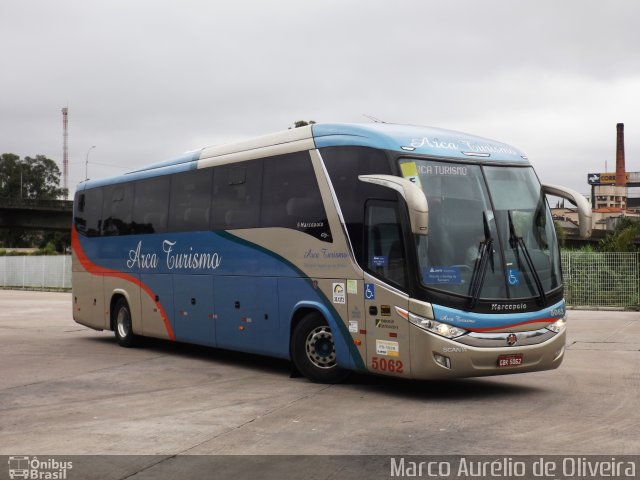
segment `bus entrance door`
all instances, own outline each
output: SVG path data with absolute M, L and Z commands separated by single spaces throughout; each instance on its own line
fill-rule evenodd
M 174 287 L 174 324 L 176 340 L 211 346 L 215 345 L 215 328 L 213 302 L 213 277 L 209 275 L 174 275 L 173 283 Z

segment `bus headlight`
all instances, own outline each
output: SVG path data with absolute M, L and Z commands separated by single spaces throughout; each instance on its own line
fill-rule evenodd
M 562 318 L 551 324 L 546 327 L 549 330 L 555 333 L 560 333 L 566 326 L 566 322 L 567 318 L 566 313 Z
M 408 320 L 413 324 L 428 331 L 444 337 L 452 339 L 463 335 L 468 332 L 463 329 L 450 325 L 421 317 L 411 313 L 409 313 Z

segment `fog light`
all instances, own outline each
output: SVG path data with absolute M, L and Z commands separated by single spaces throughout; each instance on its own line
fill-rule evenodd
M 451 367 L 451 363 L 449 358 L 447 357 L 434 352 L 433 354 L 435 362 L 442 366 L 448 369 L 452 368 Z

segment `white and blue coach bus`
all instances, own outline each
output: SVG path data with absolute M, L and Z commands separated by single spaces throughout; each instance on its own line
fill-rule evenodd
M 210 147 L 116 177 L 82 183 L 75 196 L 73 234 L 73 313 L 75 321 L 98 330 L 113 330 L 119 344 L 128 348 L 141 335 L 290 359 L 298 371 L 315 382 L 336 382 L 351 370 L 420 379 L 508 374 L 557 368 L 563 360 L 565 340 L 565 306 L 558 244 L 545 193 L 567 198 L 578 206 L 581 236 L 590 235 L 591 211 L 585 199 L 569 188 L 541 185 L 527 157 L 509 145 L 452 131 L 431 128 L 385 124 L 316 124 L 233 144 Z

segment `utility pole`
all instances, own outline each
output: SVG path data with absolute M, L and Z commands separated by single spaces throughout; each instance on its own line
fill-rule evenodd
M 62 108 L 63 122 L 63 186 L 66 191 L 67 189 L 67 199 L 68 197 L 68 107 Z

